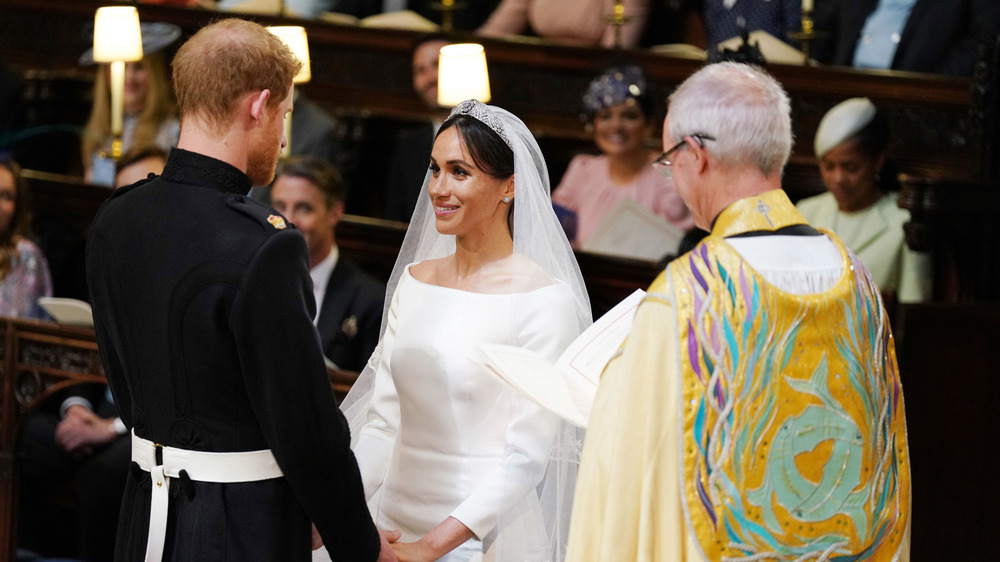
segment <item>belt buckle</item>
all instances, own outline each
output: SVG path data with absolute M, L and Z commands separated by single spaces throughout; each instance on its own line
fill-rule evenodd
M 163 463 L 163 446 L 158 443 L 154 443 L 154 458 L 155 466 L 161 466 Z

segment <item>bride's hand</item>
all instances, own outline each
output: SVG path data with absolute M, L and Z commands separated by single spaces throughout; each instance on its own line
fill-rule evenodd
M 407 543 L 396 542 L 391 545 L 397 557 L 400 562 L 431 562 L 439 558 L 431 549 L 422 542 L 418 541 L 419 542 Z
M 435 561 L 473 537 L 472 531 L 454 517 L 450 516 L 418 541 L 411 543 L 404 543 L 396 542 L 391 545 L 399 560 L 420 562 L 427 561 Z

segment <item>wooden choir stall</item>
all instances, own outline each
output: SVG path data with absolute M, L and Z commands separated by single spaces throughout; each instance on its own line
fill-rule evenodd
M 912 248 L 931 252 L 935 263 L 935 302 L 895 307 L 892 320 L 906 400 L 914 495 L 912 546 L 914 560 L 986 560 L 999 519 L 994 475 L 980 458 L 993 439 L 987 415 L 1000 409 L 996 380 L 1000 374 L 1000 231 L 1000 87 L 997 76 L 998 43 L 985 50 L 973 79 L 841 68 L 771 65 L 769 69 L 791 94 L 796 144 L 783 183 L 794 200 L 824 190 L 810 146 L 820 118 L 830 107 L 848 97 L 865 96 L 887 111 L 893 130 L 893 158 L 905 174 L 898 203 L 912 213 L 906 236 Z M 109 192 L 69 176 L 74 164 L 58 164 L 59 156 L 76 156 L 77 146 L 67 140 L 86 118 L 94 70 L 77 67 L 77 58 L 88 46 L 80 32 L 103 3 L 96 0 L 0 0 L 0 61 L 21 75 L 23 118 L 39 135 L 22 141 L 22 147 L 50 146 L 50 155 L 26 173 L 35 203 L 35 229 L 52 267 L 57 296 L 80 296 L 80 254 L 91 218 Z M 663 96 L 704 63 L 645 50 L 623 51 L 556 45 L 535 39 L 485 40 L 495 104 L 518 114 L 537 136 L 556 183 L 573 154 L 593 149 L 581 122 L 579 97 L 590 80 L 610 64 L 626 61 L 642 66 Z M 345 137 L 367 136 L 367 150 L 384 150 L 387 140 L 378 136 L 387 124 L 421 121 L 431 117 L 410 84 L 410 46 L 419 33 L 259 15 L 252 18 L 264 24 L 304 25 L 309 35 L 313 78 L 302 92 L 339 118 Z M 58 389 L 70 384 L 104 380 L 93 330 L 40 322 L 2 319 L 0 375 L 0 562 L 12 561 L 16 539 L 16 484 L 14 459 L 19 421 Z M 342 252 L 377 277 L 387 278 L 404 235 L 406 224 L 350 214 L 338 225 L 337 240 Z M 596 316 L 655 278 L 665 264 L 578 252 Z M 157 4 L 138 4 L 141 20 L 177 23 L 188 37 L 220 13 Z M 330 373 L 336 392 L 347 392 L 352 373 Z

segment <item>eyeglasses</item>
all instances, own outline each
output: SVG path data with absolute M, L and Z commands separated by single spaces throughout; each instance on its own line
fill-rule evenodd
M 709 140 L 716 140 L 714 137 L 699 133 L 684 136 L 681 141 L 660 155 L 651 165 L 662 175 L 667 178 L 672 178 L 672 164 L 668 159 L 672 154 L 687 145 L 687 137 L 690 136 L 700 147 L 704 148 L 704 141 Z

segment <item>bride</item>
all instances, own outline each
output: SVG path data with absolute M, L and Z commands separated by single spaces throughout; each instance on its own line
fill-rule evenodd
M 591 321 L 589 302 L 575 258 L 551 207 L 547 169 L 537 144 L 523 123 L 511 113 L 470 99 L 456 107 L 438 131 L 424 183 L 426 196 L 418 202 L 388 287 L 382 337 L 375 353 L 344 403 L 369 504 L 378 528 L 403 532 L 394 548 L 400 560 L 447 560 L 554 561 L 563 559 L 579 451 L 579 434 L 567 423 L 500 383 L 474 361 L 477 343 L 489 342 L 528 347 L 553 361 Z

